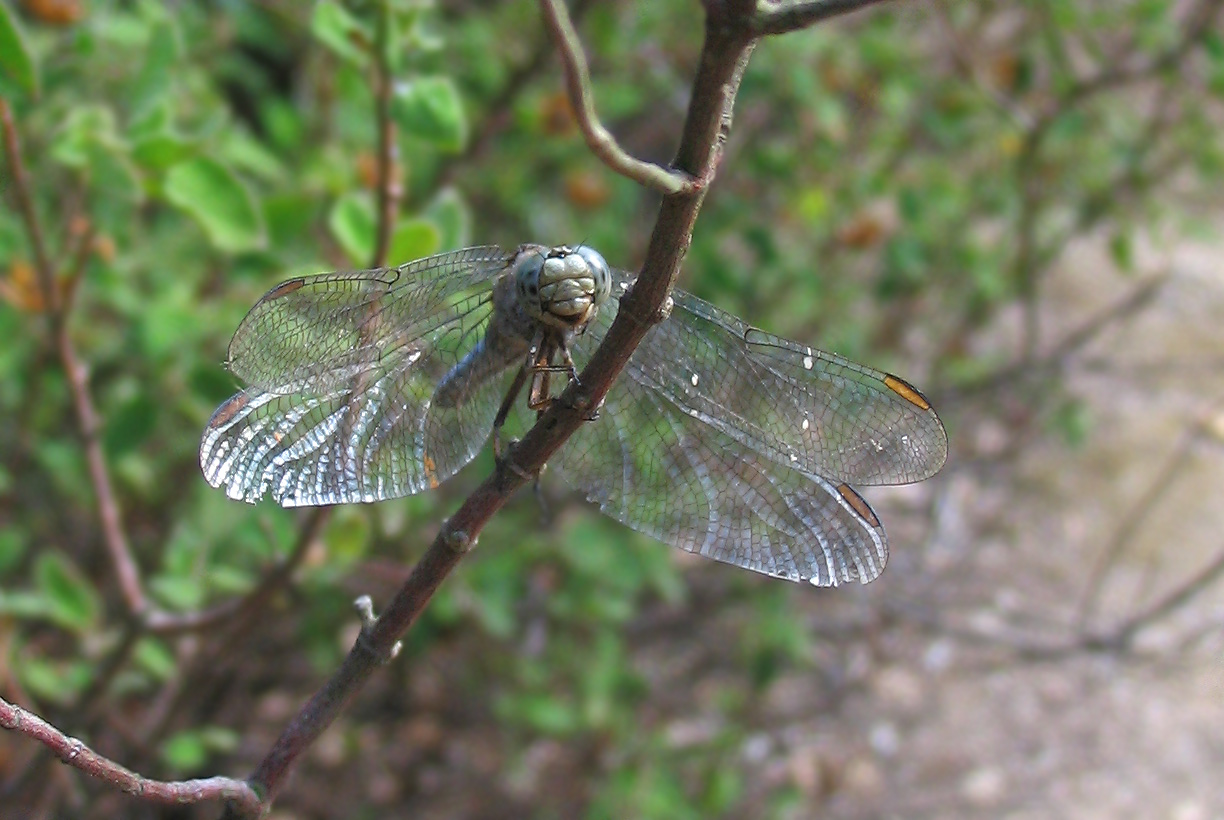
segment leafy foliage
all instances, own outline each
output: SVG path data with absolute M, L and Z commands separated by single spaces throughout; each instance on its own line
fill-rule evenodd
M 385 47 L 394 78 L 390 109 L 398 133 L 392 177 L 403 198 L 389 238 L 392 263 L 478 242 L 586 241 L 625 269 L 642 257 L 655 201 L 596 164 L 574 128 L 532 4 L 321 3 L 96 3 L 68 22 L 0 3 L 0 93 L 14 112 L 47 241 L 65 263 L 56 286 L 76 292 L 67 330 L 84 359 L 122 517 L 152 601 L 169 612 L 195 612 L 247 593 L 292 550 L 302 517 L 281 509 L 233 504 L 199 480 L 198 431 L 235 386 L 220 366 L 229 335 L 257 295 L 287 275 L 370 264 L 379 221 L 372 54 Z M 683 286 L 773 331 L 897 370 L 930 369 L 935 387 L 971 387 L 1006 362 L 1029 358 L 1052 341 L 1036 319 L 1042 286 L 1069 241 L 1090 231 L 1107 232 L 1120 285 L 1133 273 L 1136 228 L 1194 221 L 1163 193 L 1182 170 L 1196 187 L 1219 185 L 1224 160 L 1211 108 L 1178 103 L 1199 92 L 1224 98 L 1224 38 L 1209 28 L 1190 37 L 1173 1 L 1013 4 L 953 3 L 937 14 L 909 3 L 759 45 L 743 87 L 735 130 L 688 259 Z M 407 640 L 410 666 L 462 654 L 467 671 L 451 683 L 497 728 L 509 758 L 548 738 L 588 750 L 594 762 L 571 784 L 587 817 L 704 817 L 742 814 L 750 794 L 739 757 L 752 717 L 746 699 L 819 655 L 805 624 L 788 616 L 793 591 L 684 562 L 574 504 L 558 504 L 549 528 L 526 498 L 498 519 Z M 493 469 L 487 455 L 441 492 L 379 507 L 337 511 L 292 587 L 244 631 L 209 630 L 203 654 L 179 636 L 148 636 L 123 649 L 121 600 L 98 534 L 96 505 L 65 374 L 51 360 L 30 236 L 16 207 L 0 211 L 0 602 L 0 681 L 14 679 L 35 704 L 71 708 L 119 652 L 132 656 L 92 697 L 136 711 L 198 675 L 210 694 L 238 691 L 239 706 L 185 705 L 142 728 L 138 745 L 156 749 L 149 773 L 173 776 L 245 765 L 238 739 L 260 691 L 297 686 L 332 667 L 351 642 L 350 587 L 384 593 L 475 478 Z M 601 115 L 637 155 L 666 163 L 682 120 L 686 86 L 700 50 L 695 3 L 590 3 L 583 23 Z M 717 726 L 700 745 L 678 744 L 651 702 L 661 671 L 641 668 L 630 641 L 633 624 L 690 607 L 688 583 L 718 589 L 737 622 L 724 635 L 741 677 L 712 684 Z M 1091 421 L 1055 384 L 1042 384 L 1035 412 L 1072 443 L 1092 434 Z M 1014 349 L 978 334 L 1016 309 L 1036 318 Z M 786 817 L 795 792 L 781 787 L 765 802 Z M 375 14 L 391 15 L 391 37 L 379 44 Z M 1002 32 L 989 24 L 1006 12 L 1020 21 Z M 79 272 L 70 273 L 75 244 L 85 243 Z M 1203 87 L 1178 78 L 1191 66 Z M 210 660 L 229 678 L 208 678 Z

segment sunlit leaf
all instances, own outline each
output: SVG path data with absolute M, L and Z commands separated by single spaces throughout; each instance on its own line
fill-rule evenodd
M 467 124 L 458 92 L 450 77 L 434 76 L 420 78 L 396 84 L 391 109 L 392 115 L 405 133 L 427 140 L 444 149 L 458 151 L 466 142 Z
M 439 246 L 442 250 L 461 248 L 471 243 L 471 213 L 459 192 L 453 188 L 446 188 L 440 192 L 424 210 L 423 215 L 433 222 L 440 231 Z
M 311 32 L 321 43 L 338 56 L 359 66 L 365 65 L 369 57 L 368 51 L 372 38 L 366 27 L 340 4 L 331 0 L 323 0 L 315 5 L 311 23 Z
M 362 193 L 354 192 L 346 195 L 337 200 L 328 216 L 328 225 L 334 238 L 357 265 L 367 265 L 373 253 L 375 240 L 376 222 L 373 205 L 369 197 Z
M 160 21 L 154 26 L 146 49 L 144 62 L 140 72 L 126 96 L 126 102 L 133 117 L 137 119 L 166 96 L 175 73 L 173 69 L 179 57 L 179 49 L 177 33 L 171 19 L 167 18 Z
M 200 157 L 174 165 L 166 175 L 164 190 L 165 198 L 194 218 L 201 226 L 213 244 L 222 251 L 237 252 L 259 248 L 264 244 L 265 236 L 262 215 L 251 193 L 229 168 L 216 160 L 206 157 Z
M 17 22 L 8 3 L 0 3 L 0 94 L 6 93 L 10 89 L 17 89 L 32 96 L 38 94 L 39 80 L 36 67 L 28 46 L 27 38 Z
M 423 219 L 409 219 L 401 222 L 396 228 L 392 236 L 388 254 L 388 263 L 394 265 L 420 258 L 436 253 L 441 246 L 441 235 L 439 229 L 433 222 Z

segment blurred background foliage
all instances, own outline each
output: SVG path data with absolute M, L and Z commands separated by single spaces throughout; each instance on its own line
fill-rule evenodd
M 378 215 L 372 53 L 383 47 L 392 70 L 400 205 L 388 254 L 392 264 L 472 243 L 588 242 L 627 270 L 640 263 L 658 202 L 598 164 L 576 133 L 535 3 L 225 0 L 209 3 L 6 1 L 0 8 L 0 94 L 9 104 L 62 298 L 72 300 L 66 331 L 87 368 L 102 449 L 147 596 L 161 611 L 186 614 L 246 595 L 293 550 L 307 514 L 230 502 L 199 477 L 197 446 L 205 420 L 236 386 L 221 364 L 229 335 L 259 294 L 289 275 L 370 264 Z M 900 2 L 758 45 L 741 91 L 734 131 L 701 217 L 680 285 L 766 328 L 902 374 L 931 393 L 953 432 L 953 471 L 977 457 L 964 407 L 1003 414 L 1021 435 L 1059 436 L 1072 445 L 1093 434 L 1092 423 L 1039 356 L 1057 342 L 1042 323 L 1042 282 L 1074 239 L 1104 236 L 1119 294 L 1135 279 L 1137 228 L 1165 238 L 1214 229 L 1201 206 L 1224 179 L 1219 100 L 1224 94 L 1224 38 L 1211 22 L 1218 2 L 971 2 Z M 823 793 L 789 777 L 751 778 L 763 723 L 756 704 L 776 681 L 796 672 L 810 680 L 815 709 L 853 662 L 842 636 L 818 633 L 796 608 L 871 620 L 877 590 L 817 593 L 679 556 L 608 521 L 546 482 L 549 516 L 527 495 L 498 517 L 407 638 L 407 651 L 320 746 L 312 771 L 345 771 L 346 785 L 297 779 L 281 801 L 288 816 L 378 816 L 398 805 L 479 818 L 511 804 L 523 816 L 655 817 L 807 816 Z M 132 630 L 108 560 L 69 384 L 56 356 L 36 255 L 4 165 L 0 248 L 0 690 L 134 768 L 160 778 L 246 772 L 300 701 L 337 665 L 357 629 L 348 602 L 361 591 L 385 601 L 448 514 L 492 465 L 488 454 L 438 492 L 402 501 L 336 510 L 287 587 L 263 602 L 258 616 L 178 635 Z M 572 3 L 589 54 L 600 115 L 634 155 L 666 163 L 675 147 L 701 42 L 695 1 Z M 889 508 L 895 558 L 887 576 L 919 570 L 927 510 L 920 492 Z M 0 770 L 29 795 L 47 777 L 25 745 L 0 737 Z M 54 815 L 76 802 L 82 818 L 122 803 L 84 804 L 79 792 L 38 804 Z M 1028 364 L 1024 395 L 981 392 Z M 377 14 L 392 19 L 386 44 L 374 39 Z M 701 719 L 673 721 L 697 702 Z

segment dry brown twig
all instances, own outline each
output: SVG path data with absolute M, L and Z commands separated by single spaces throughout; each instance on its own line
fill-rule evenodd
M 180 805 L 221 799 L 257 812 L 260 798 L 244 781 L 222 777 L 177 782 L 152 780 L 141 776 L 96 753 L 78 739 L 69 736 L 33 713 L 0 699 L 0 727 L 37 740 L 63 762 L 146 802 L 167 805 Z

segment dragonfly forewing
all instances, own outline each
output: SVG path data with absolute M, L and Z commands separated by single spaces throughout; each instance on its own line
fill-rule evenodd
M 581 428 L 553 460 L 560 474 L 615 519 L 680 548 L 771 575 L 823 585 L 875 579 L 887 561 L 887 539 L 876 515 L 850 484 L 909 483 L 936 473 L 946 459 L 947 441 L 941 422 L 921 394 L 899 378 L 764 333 L 693 295 L 676 290 L 671 316 L 650 330 L 609 392 L 599 421 Z M 573 350 L 581 367 L 614 320 L 616 305 L 611 302 Z M 631 281 L 621 272 L 613 293 L 627 291 Z
M 341 273 L 291 280 L 273 289 L 249 312 L 230 345 L 232 370 L 253 385 L 221 405 L 207 426 L 201 445 L 201 464 L 206 478 L 215 486 L 224 485 L 229 496 L 253 503 L 267 494 L 285 507 L 394 499 L 436 486 L 470 461 L 486 441 L 501 395 L 501 384 L 493 378 L 474 388 L 460 405 L 440 406 L 432 400 L 438 383 L 480 342 L 492 308 L 490 295 L 496 276 L 503 272 L 510 257 L 498 248 L 474 248 L 417 261 L 401 268 Z

